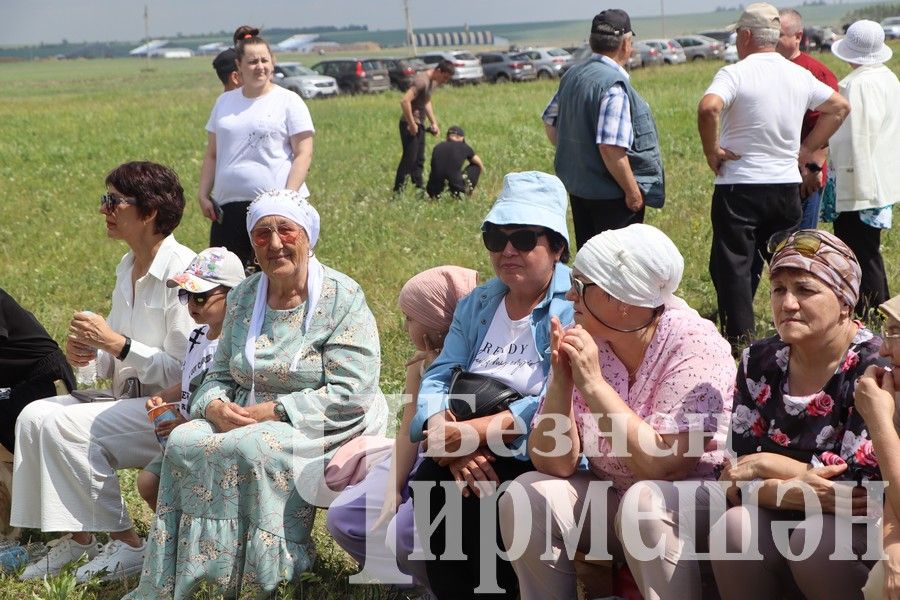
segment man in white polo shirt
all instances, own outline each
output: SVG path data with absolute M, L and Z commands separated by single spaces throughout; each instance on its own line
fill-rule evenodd
M 849 112 L 849 104 L 831 88 L 818 80 L 807 70 L 790 62 L 775 51 L 780 33 L 779 10 L 765 2 L 748 5 L 735 26 L 739 62 L 719 70 L 698 106 L 698 128 L 708 164 L 716 175 L 711 211 L 713 237 L 710 258 L 710 274 L 717 293 L 720 328 L 732 344 L 745 343 L 751 339 L 754 328 L 751 265 L 756 252 L 768 257 L 766 245 L 771 234 L 797 226 L 801 217 L 800 183 L 815 152 L 824 146 Z M 817 110 L 820 116 L 813 130 L 801 141 L 801 126 L 806 110 Z

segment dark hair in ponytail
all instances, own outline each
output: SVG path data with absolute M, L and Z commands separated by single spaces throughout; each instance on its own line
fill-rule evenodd
M 238 60 L 242 60 L 246 46 L 260 44 L 265 45 L 271 55 L 271 49 L 267 41 L 259 36 L 260 30 L 250 26 L 245 25 L 238 27 L 233 36 L 234 48 Z

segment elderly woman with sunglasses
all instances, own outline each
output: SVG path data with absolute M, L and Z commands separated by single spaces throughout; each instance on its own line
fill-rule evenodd
M 112 394 L 120 400 L 82 403 L 69 394 L 30 403 L 17 419 L 11 523 L 48 532 L 71 532 L 52 543 L 49 554 L 26 567 L 21 576 L 24 580 L 57 574 L 65 565 L 86 555 L 89 561 L 74 573 L 80 581 L 106 570 L 108 579 L 139 571 L 146 546 L 134 530 L 120 490 L 116 469 L 145 467 L 160 450 L 144 408 L 146 397 L 178 383 L 192 325 L 187 308 L 178 301 L 177 292 L 166 287 L 167 279 L 182 272 L 196 254 L 176 241 L 172 233 L 181 220 L 185 202 L 177 175 L 168 167 L 148 162 L 131 162 L 119 166 L 106 176 L 107 194 L 101 197 L 100 213 L 104 218 L 108 238 L 125 242 L 129 250 L 118 264 L 108 317 L 88 312 L 76 312 L 69 327 L 65 354 L 72 365 L 80 367 L 95 359 L 100 378 L 112 378 Z M 110 542 L 104 545 L 98 542 L 91 532 L 110 532 Z
M 572 555 L 576 549 L 599 556 L 608 553 L 618 561 L 626 560 L 645 599 L 702 597 L 698 564 L 689 549 L 704 550 L 713 488 L 704 487 L 723 460 L 735 371 L 728 344 L 710 323 L 674 295 L 682 276 L 685 261 L 670 239 L 651 225 L 635 224 L 623 229 L 606 231 L 590 239 L 576 255 L 568 298 L 574 302 L 576 325 L 567 329 L 554 320 L 552 335 L 552 372 L 529 438 L 528 451 L 537 470 L 518 477 L 500 501 L 500 523 L 507 548 L 517 548 L 513 565 L 520 582 L 522 600 L 576 597 L 576 583 Z M 685 481 L 695 502 L 680 506 L 678 483 Z M 658 555 L 650 559 L 637 554 L 638 544 L 644 544 Z M 577 469 L 582 455 L 589 469 Z
M 297 191 L 283 190 L 261 194 L 250 206 L 245 223 L 261 270 L 228 293 L 226 314 L 216 354 L 204 380 L 191 397 L 191 421 L 175 429 L 168 440 L 161 471 L 156 515 L 140 585 L 130 597 L 192 597 L 203 581 L 229 596 L 272 595 L 281 582 L 294 580 L 314 566 L 315 548 L 311 535 L 325 464 L 340 444 L 357 435 L 383 433 L 388 409 L 379 388 L 380 348 L 377 328 L 360 286 L 349 277 L 322 265 L 313 253 L 319 234 L 319 214 Z
M 482 537 L 493 545 L 500 541 L 496 521 L 481 522 L 479 495 L 487 502 L 497 501 L 491 485 L 503 483 L 533 468 L 525 450 L 526 434 L 549 368 L 550 320 L 553 316 L 567 323 L 572 319 L 572 306 L 564 297 L 569 286 L 567 212 L 567 193 L 557 177 L 539 172 L 508 173 L 501 192 L 482 224 L 483 240 L 496 277 L 476 288 L 458 304 L 441 353 L 424 376 L 410 430 L 413 441 L 425 440 L 428 450 L 411 483 L 413 497 L 416 513 L 430 513 L 432 523 L 445 508 L 453 513 L 451 522 L 461 516 L 461 527 L 446 528 L 446 519 L 437 523 L 427 540 L 419 528 L 422 544 L 438 557 L 447 549 L 459 548 L 459 536 L 466 559 L 433 558 L 425 563 L 430 588 L 438 598 L 456 599 L 473 597 L 481 579 L 481 563 L 494 557 L 481 557 Z M 458 369 L 498 382 L 523 396 L 503 411 L 458 422 L 458 417 L 450 408 L 447 392 Z M 497 560 L 497 583 L 504 592 L 489 597 L 516 598 L 516 577 L 507 561 Z M 441 482 L 458 482 L 460 487 L 441 487 Z M 462 498 L 449 498 L 446 494 L 461 494 Z M 416 494 L 417 487 L 430 493 Z M 439 485 L 430 488 L 422 482 Z
M 836 521 L 849 517 L 847 506 L 838 504 L 836 493 L 844 493 L 854 516 L 867 513 L 865 491 L 850 482 L 882 478 L 864 419 L 854 409 L 854 387 L 867 367 L 884 361 L 878 357 L 881 340 L 851 315 L 859 297 L 860 267 L 849 247 L 834 235 L 820 230 L 799 230 L 779 243 L 770 243 L 771 308 L 777 335 L 755 343 L 743 351 L 738 370 L 730 437 L 733 454 L 720 479 L 743 485 L 728 488 L 731 507 L 712 529 L 712 536 L 724 540 L 727 552 L 733 556 L 746 553 L 752 532 L 755 559 L 713 561 L 713 568 L 722 599 L 773 598 L 799 590 L 806 598 L 858 598 L 872 563 L 854 558 L 865 552 L 866 532 L 864 525 L 852 524 L 852 535 L 835 535 Z M 776 544 L 772 528 L 786 528 L 777 522 L 791 520 L 790 551 L 799 555 L 807 542 L 816 545 L 805 560 L 788 560 Z M 835 551 L 854 560 L 830 560 Z

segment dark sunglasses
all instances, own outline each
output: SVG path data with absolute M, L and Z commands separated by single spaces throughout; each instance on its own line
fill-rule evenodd
M 811 229 L 794 232 L 786 231 L 775 233 L 769 239 L 767 245 L 768 252 L 773 255 L 788 247 L 795 250 L 800 254 L 807 257 L 815 257 L 823 245 L 827 246 L 855 263 L 857 259 L 835 244 L 816 230 Z
M 206 292 L 200 293 L 189 292 L 188 290 L 181 288 L 178 292 L 178 296 L 179 300 L 183 305 L 187 305 L 192 300 L 197 306 L 203 306 L 208 301 L 210 297 L 220 294 L 224 292 L 213 289 Z
M 575 292 L 579 298 L 584 299 L 584 295 L 585 289 L 592 286 L 596 286 L 598 284 L 591 282 L 585 282 L 577 278 L 570 272 L 570 279 L 571 287 Z
M 125 198 L 113 196 L 109 194 L 100 195 L 100 206 L 107 212 L 114 212 L 118 206 L 122 204 L 133 205 L 137 205 L 137 200 L 133 198 Z
M 500 252 L 504 250 L 508 243 L 512 243 L 513 248 L 522 252 L 528 252 L 535 248 L 540 237 L 546 235 L 546 231 L 536 231 L 528 229 L 521 229 L 507 234 L 498 229 L 491 229 L 482 233 L 484 245 L 490 252 Z

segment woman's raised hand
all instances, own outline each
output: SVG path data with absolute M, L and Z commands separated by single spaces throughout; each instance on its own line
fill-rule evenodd
M 562 385 L 570 391 L 573 386 L 572 371 L 568 355 L 561 347 L 562 341 L 565 336 L 566 332 L 558 317 L 553 316 L 550 323 L 551 333 L 550 345 L 551 353 L 551 366 L 553 375 L 553 379 L 558 385 Z
M 893 372 L 877 365 L 870 365 L 857 382 L 854 392 L 854 405 L 867 424 L 873 424 L 877 419 L 882 419 L 889 423 L 894 422 L 896 406 Z
M 567 355 L 572 379 L 575 385 L 582 393 L 586 393 L 589 387 L 605 381 L 600 368 L 598 350 L 597 346 L 591 335 L 579 325 L 567 329 L 558 347 Z
M 82 311 L 74 314 L 69 326 L 68 339 L 87 347 L 109 351 L 114 345 L 122 343 L 122 336 L 111 329 L 105 319 L 100 315 L 86 311 Z
M 219 432 L 224 433 L 240 427 L 257 423 L 250 415 L 246 409 L 232 402 L 226 402 L 219 399 L 214 399 L 207 407 L 205 413 L 205 418 L 214 425 Z

